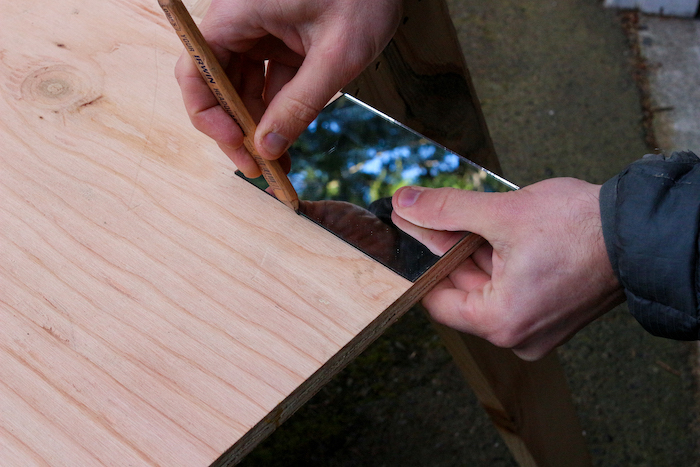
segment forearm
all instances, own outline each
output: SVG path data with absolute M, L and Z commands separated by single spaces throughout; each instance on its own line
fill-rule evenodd
M 630 311 L 645 328 L 654 335 L 683 340 L 695 340 L 699 338 L 698 307 L 700 287 L 699 253 L 700 191 L 700 159 L 691 152 L 673 153 L 670 157 L 651 155 L 632 164 L 602 187 L 600 198 L 601 214 L 606 245 L 613 268 L 625 290 Z

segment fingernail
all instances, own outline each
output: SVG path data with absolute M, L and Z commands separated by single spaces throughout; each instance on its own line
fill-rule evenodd
M 271 133 L 266 134 L 263 140 L 263 145 L 266 150 L 273 155 L 278 156 L 284 153 L 284 151 L 288 148 L 289 144 L 288 140 L 282 136 L 274 132 L 269 132 Z
M 399 195 L 398 202 L 399 207 L 409 207 L 414 205 L 420 194 L 422 190 L 416 187 L 409 187 L 402 189 Z

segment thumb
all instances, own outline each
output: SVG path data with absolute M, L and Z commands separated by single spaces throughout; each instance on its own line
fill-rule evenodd
M 295 76 L 279 90 L 269 104 L 258 126 L 255 137 L 255 145 L 261 155 L 267 159 L 273 159 L 284 153 L 292 142 L 304 131 L 336 93 L 362 71 L 364 64 L 353 65 L 316 48 L 309 52 Z
M 480 235 L 490 241 L 500 238 L 501 219 L 506 218 L 503 212 L 503 196 L 509 193 L 490 193 L 476 192 L 451 188 L 442 188 L 434 189 L 410 186 L 401 188 L 394 194 L 392 202 L 395 214 L 404 220 L 423 229 L 429 229 L 439 231 L 469 231 Z

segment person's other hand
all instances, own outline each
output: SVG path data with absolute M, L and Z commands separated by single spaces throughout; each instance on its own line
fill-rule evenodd
M 513 349 L 517 355 L 526 360 L 537 360 L 568 339 L 580 329 L 624 300 L 622 289 L 611 267 L 604 242 L 598 200 L 601 187 L 579 180 L 562 178 L 546 180 L 516 191 L 505 193 L 479 193 L 448 188 L 432 189 L 404 187 L 394 195 L 392 219 L 397 226 L 425 244 L 436 254 L 442 254 L 460 238 L 463 231 L 475 232 L 489 241 L 424 297 L 423 303 L 435 320 L 458 330 L 485 338 L 496 345 Z
M 401 0 L 213 0 L 200 26 L 201 31 L 255 120 L 259 122 L 254 141 L 262 158 L 275 159 L 283 155 L 288 147 L 314 119 L 333 95 L 360 73 L 382 51 L 393 35 L 401 16 Z M 260 170 L 244 148 L 241 130 L 219 105 L 187 54 L 182 54 L 175 71 L 190 119 L 195 127 L 212 138 L 247 177 L 260 176 Z

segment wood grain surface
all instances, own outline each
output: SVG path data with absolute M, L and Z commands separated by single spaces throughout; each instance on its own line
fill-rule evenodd
M 234 175 L 235 168 L 212 142 L 191 127 L 172 72 L 182 47 L 155 0 L 24 0 L 20 2 L 1 0 L 0 13 L 0 465 L 88 466 L 93 465 L 210 465 L 228 450 L 225 460 L 235 460 L 286 417 L 403 311 L 389 307 L 411 284 Z

